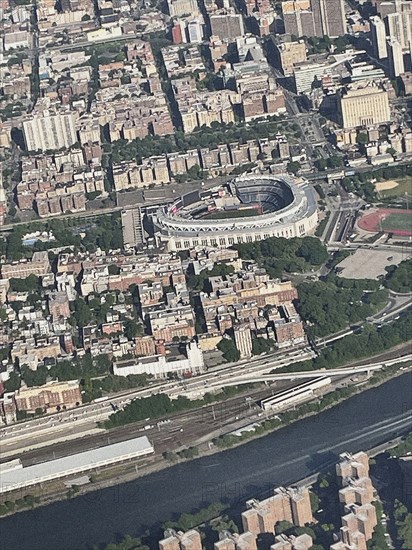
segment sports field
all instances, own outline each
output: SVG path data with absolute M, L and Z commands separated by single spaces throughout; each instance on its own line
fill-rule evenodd
M 237 218 L 257 216 L 260 215 L 259 210 L 254 208 L 246 208 L 248 209 L 228 210 L 222 210 L 211 213 L 204 217 L 208 219 L 226 219 Z
M 391 233 L 400 236 L 412 236 L 412 210 L 388 209 L 377 209 L 364 215 L 358 222 L 358 227 L 365 231 L 377 233 L 382 231 L 386 233 Z
M 400 230 L 412 233 L 412 215 L 405 215 L 394 213 L 392 213 L 387 216 L 383 218 L 381 223 L 383 231 L 388 232 L 392 232 Z
M 407 192 L 412 200 L 412 177 L 406 177 L 404 178 L 395 180 L 398 185 L 394 187 L 387 189 L 381 190 L 379 191 L 380 195 L 387 197 L 390 196 L 404 196 Z

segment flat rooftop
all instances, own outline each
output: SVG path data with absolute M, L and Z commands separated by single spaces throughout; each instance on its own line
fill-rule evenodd
M 61 478 L 70 475 L 85 472 L 89 470 L 145 455 L 152 454 L 154 450 L 152 445 L 146 435 L 126 441 L 86 451 L 69 456 L 22 468 L 5 471 L 3 470 L 0 475 L 0 494 L 20 488 L 31 486 L 36 484 Z

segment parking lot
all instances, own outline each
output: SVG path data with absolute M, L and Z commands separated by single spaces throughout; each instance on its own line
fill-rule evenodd
M 367 249 L 363 248 L 357 250 L 354 254 L 344 259 L 337 267 L 339 270 L 339 276 L 350 279 L 378 279 L 380 275 L 386 275 L 385 267 L 392 265 L 397 265 L 402 261 L 410 257 L 410 254 L 401 252 L 390 252 L 386 250 Z

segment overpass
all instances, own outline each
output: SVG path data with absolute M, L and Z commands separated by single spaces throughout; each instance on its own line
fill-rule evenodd
M 352 367 L 344 367 L 333 369 L 326 369 L 307 371 L 302 371 L 286 373 L 272 373 L 261 375 L 242 375 L 233 378 L 229 381 L 225 381 L 224 386 L 230 386 L 260 382 L 271 382 L 279 380 L 294 380 L 314 378 L 328 376 L 345 376 L 353 374 L 367 373 L 369 375 L 374 372 L 386 367 L 401 363 L 412 362 L 412 353 L 405 356 L 383 362 Z M 208 387 L 218 386 L 220 381 L 211 381 L 208 385 Z

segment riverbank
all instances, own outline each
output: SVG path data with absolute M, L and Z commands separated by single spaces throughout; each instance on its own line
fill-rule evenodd
M 301 420 L 273 433 L 249 442 L 245 445 L 191 461 L 184 462 L 126 483 L 10 516 L 1 520 L 2 543 L 10 550 L 41 550 L 45 548 L 58 548 L 62 550 L 75 550 L 95 547 L 102 548 L 109 543 L 121 539 L 124 534 L 141 536 L 149 527 L 154 540 L 160 540 L 162 524 L 186 512 L 205 507 L 212 502 L 223 501 L 228 508 L 241 508 L 249 497 L 267 498 L 274 486 L 289 485 L 336 463 L 339 453 L 344 451 L 355 452 L 373 447 L 410 431 L 412 404 L 412 373 L 406 373 L 345 401 L 318 415 Z
M 185 459 L 179 459 L 176 455 L 176 460 L 172 462 L 159 455 L 144 459 L 121 464 L 90 475 L 90 484 L 68 487 L 62 482 L 57 481 L 41 488 L 19 491 L 17 496 L 9 492 L 3 501 L 18 503 L 14 507 L 10 504 L 10 510 L 6 511 L 1 507 L 3 518 L 30 509 L 46 506 L 68 498 L 71 499 L 133 481 L 169 468 L 175 465 L 181 464 L 218 454 L 229 448 L 237 448 L 253 441 L 289 427 L 296 423 L 331 409 L 351 398 L 368 390 L 386 383 L 390 379 L 403 375 L 405 366 L 401 366 L 397 368 L 391 367 L 375 375 L 359 385 L 350 385 L 350 395 L 340 398 L 321 409 L 308 411 L 308 402 L 293 411 L 292 415 L 296 417 L 284 422 L 273 419 L 266 419 L 259 422 L 260 428 L 255 431 L 246 431 L 241 437 L 232 435 L 231 444 L 226 446 L 219 445 L 220 438 L 217 433 L 212 433 L 207 437 L 192 442 L 192 447 L 196 448 L 198 453 L 196 457 Z M 341 390 L 336 390 L 323 395 L 329 397 Z M 229 433 L 233 427 L 228 425 L 225 433 Z M 22 499 L 27 498 L 27 503 Z

